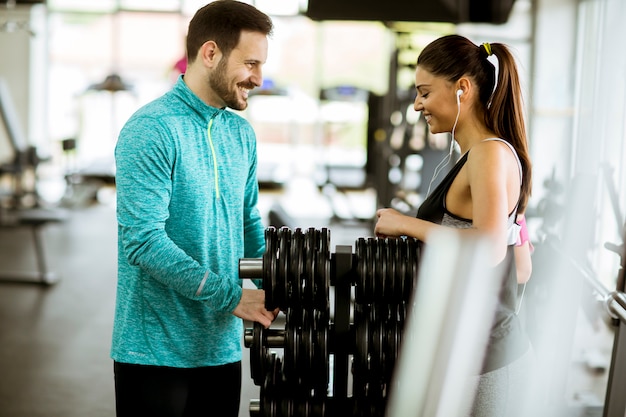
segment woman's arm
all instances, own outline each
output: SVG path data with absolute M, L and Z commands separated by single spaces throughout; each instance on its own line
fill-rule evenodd
M 514 208 L 519 196 L 519 174 L 514 156 L 504 144 L 492 141 L 480 143 L 473 147 L 467 163 L 456 179 L 446 198 L 449 210 L 459 216 L 473 219 L 473 227 L 469 229 L 455 229 L 463 235 L 479 235 L 491 237 L 494 244 L 494 264 L 500 263 L 506 253 L 507 220 L 509 212 Z M 375 229 L 376 237 L 390 237 L 411 236 L 427 243 L 429 234 L 439 229 L 448 227 L 402 214 L 395 210 L 386 208 L 377 211 L 378 220 Z
M 517 280 L 518 284 L 525 284 L 530 278 L 532 271 L 532 263 L 530 245 L 528 241 L 523 244 L 519 246 L 515 246 L 514 251 L 515 260 L 516 266 Z
M 494 245 L 494 260 L 498 263 L 505 258 L 507 249 L 508 221 L 510 213 L 516 208 L 520 193 L 520 175 L 515 156 L 505 143 L 498 141 L 485 141 L 477 144 L 471 149 L 466 166 L 467 170 L 467 176 L 471 197 L 473 227 L 484 235 L 490 237 Z
M 533 249 L 532 243 L 530 242 L 526 223 L 524 214 L 518 214 L 516 221 L 520 226 L 520 231 L 518 241 L 514 248 L 514 252 L 517 275 L 517 282 L 520 284 L 524 284 L 530 279 L 532 272 L 532 261 L 531 256 Z
M 422 241 L 427 241 L 428 234 L 437 229 L 445 227 L 431 222 L 427 221 L 403 214 L 394 209 L 388 208 L 384 208 L 377 211 L 377 221 L 374 232 L 376 236 L 381 238 L 407 236 L 415 238 Z

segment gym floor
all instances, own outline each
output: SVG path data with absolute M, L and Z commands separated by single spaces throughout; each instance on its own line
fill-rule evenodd
M 0 416 L 31 417 L 115 416 L 112 364 L 109 354 L 116 281 L 116 231 L 115 210 L 113 204 L 96 204 L 88 207 L 72 209 L 67 221 L 60 224 L 51 224 L 44 227 L 43 236 L 49 269 L 59 276 L 60 281 L 52 286 L 6 283 L 0 284 L 0 366 L 3 376 L 0 380 Z M 33 242 L 28 228 L 21 227 L 13 229 L 0 228 L 0 265 L 3 273 L 10 271 L 33 271 L 35 267 Z
M 115 413 L 112 363 L 109 357 L 110 340 L 115 299 L 117 235 L 114 198 L 114 191 L 104 189 L 99 195 L 99 202 L 69 209 L 69 219 L 63 223 L 46 225 L 43 230 L 43 237 L 49 269 L 59 276 L 59 282 L 51 286 L 32 284 L 0 282 L 0 417 L 113 417 Z M 31 232 L 27 227 L 0 228 L 0 273 L 34 271 L 36 263 Z M 240 417 L 249 416 L 249 401 L 258 398 L 259 389 L 250 379 L 248 350 L 244 349 L 244 364 L 242 396 Z M 367 232 L 362 229 L 351 227 L 344 230 L 332 229 L 331 237 L 336 244 L 351 244 L 356 236 Z M 260 204 L 262 211 L 269 209 L 275 200 L 276 193 L 262 193 Z

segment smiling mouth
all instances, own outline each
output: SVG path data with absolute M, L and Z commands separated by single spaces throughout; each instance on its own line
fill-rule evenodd
M 242 94 L 245 100 L 246 99 L 247 99 L 249 95 L 249 93 L 251 89 L 242 87 L 239 87 L 239 89 Z

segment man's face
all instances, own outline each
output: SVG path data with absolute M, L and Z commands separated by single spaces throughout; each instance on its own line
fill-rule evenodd
M 254 88 L 262 85 L 262 66 L 267 61 L 268 43 L 266 35 L 258 32 L 243 31 L 238 45 L 233 49 L 228 57 L 223 57 L 215 68 L 209 80 L 209 85 L 215 94 L 223 101 L 225 106 L 238 110 L 244 110 L 248 104 L 247 100 L 249 91 Z

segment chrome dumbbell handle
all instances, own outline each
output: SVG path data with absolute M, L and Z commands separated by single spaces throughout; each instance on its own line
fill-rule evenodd
M 245 279 L 263 279 L 263 258 L 243 258 L 239 260 L 239 277 Z

